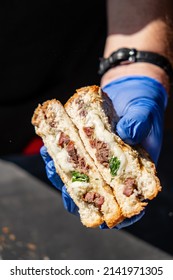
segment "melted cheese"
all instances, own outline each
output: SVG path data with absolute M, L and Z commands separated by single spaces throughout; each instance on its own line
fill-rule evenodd
M 82 182 L 76 181 L 77 182 L 73 182 L 71 183 L 71 187 L 72 187 L 74 192 L 76 195 L 80 195 L 85 194 L 90 184 L 86 182 Z
M 62 149 L 62 150 L 58 152 L 56 158 L 57 156 L 57 160 L 63 171 L 64 170 L 65 172 L 69 172 L 74 170 L 74 168 L 72 164 L 73 163 L 68 162 L 68 152 L 64 149 Z

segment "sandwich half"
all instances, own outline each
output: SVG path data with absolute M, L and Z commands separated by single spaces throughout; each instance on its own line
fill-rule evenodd
M 57 100 L 53 99 L 45 102 L 37 107 L 32 118 L 32 124 L 34 125 L 36 133 L 43 139 L 44 144 L 47 148 L 49 154 L 52 158 L 57 172 L 66 186 L 68 192 L 75 203 L 78 207 L 81 220 L 83 224 L 88 227 L 96 227 L 105 222 L 110 229 L 124 219 L 119 206 L 115 198 L 112 190 L 110 186 L 106 184 L 99 172 L 92 159 L 87 152 L 79 136 L 78 131 L 66 112 L 62 104 Z M 72 114 L 76 114 L 74 110 Z
M 121 209 L 123 216 L 129 218 L 139 213 L 144 209 L 148 202 L 156 196 L 161 189 L 160 182 L 156 174 L 155 166 L 145 151 L 141 148 L 133 148 L 122 141 L 119 136 L 115 134 L 115 127 L 118 119 L 112 103 L 107 94 L 101 91 L 100 87 L 96 86 L 89 86 L 78 89 L 74 95 L 69 99 L 65 105 L 66 111 L 78 129 L 81 138 L 86 149 L 94 161 L 100 173 L 103 177 L 107 184 L 111 186 L 117 201 Z

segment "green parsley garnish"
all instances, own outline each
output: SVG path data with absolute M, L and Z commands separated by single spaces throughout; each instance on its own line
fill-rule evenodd
M 116 157 L 112 157 L 109 161 L 110 172 L 112 176 L 116 176 L 117 174 L 117 172 L 120 166 L 120 160 Z
M 89 178 L 86 174 L 80 173 L 76 171 L 72 171 L 72 182 L 78 181 L 83 182 L 89 182 Z

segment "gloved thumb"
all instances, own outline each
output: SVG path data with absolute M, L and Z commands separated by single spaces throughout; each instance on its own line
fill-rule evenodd
M 131 107 L 130 111 L 130 107 L 125 114 L 119 121 L 117 124 L 116 129 L 117 134 L 119 135 L 122 140 L 131 145 L 135 145 L 136 144 L 141 143 L 142 140 L 146 138 L 149 133 L 151 129 L 151 123 L 152 125 L 150 113 L 147 109 L 139 107 L 140 108 Z

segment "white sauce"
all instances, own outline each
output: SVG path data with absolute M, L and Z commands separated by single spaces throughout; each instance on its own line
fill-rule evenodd
M 63 149 L 57 153 L 57 160 L 63 171 L 64 170 L 65 172 L 69 172 L 74 170 L 74 168 L 72 164 L 67 160 L 69 156 L 68 157 L 68 152 L 64 149 Z
M 86 182 L 82 182 L 76 181 L 77 182 L 73 182 L 71 183 L 71 187 L 72 187 L 75 194 L 77 195 L 81 194 L 85 194 L 87 189 L 88 188 L 90 184 Z

